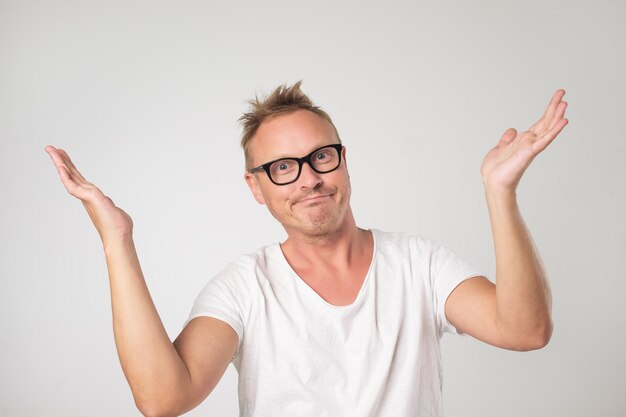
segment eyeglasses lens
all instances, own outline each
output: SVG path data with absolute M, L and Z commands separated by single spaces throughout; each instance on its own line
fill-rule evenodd
M 294 181 L 299 176 L 300 168 L 297 160 L 287 158 L 274 162 L 270 167 L 269 172 L 272 180 L 280 185 Z M 338 167 L 340 159 L 337 149 L 333 147 L 326 147 L 318 150 L 309 157 L 309 162 L 316 171 L 320 173 L 330 172 Z

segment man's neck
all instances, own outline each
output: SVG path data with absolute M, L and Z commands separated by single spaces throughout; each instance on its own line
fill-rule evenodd
M 330 265 L 338 267 L 351 265 L 358 258 L 364 255 L 364 252 L 370 247 L 369 242 L 371 232 L 357 227 L 353 220 L 343 227 L 332 233 L 326 234 L 322 236 L 308 236 L 290 235 L 286 241 L 281 244 L 281 248 L 290 263 L 297 263 L 300 267 L 308 269 L 315 265 Z

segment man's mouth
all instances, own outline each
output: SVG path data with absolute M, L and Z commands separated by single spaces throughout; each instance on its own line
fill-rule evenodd
M 313 201 L 321 198 L 328 197 L 333 194 L 330 194 L 326 195 L 319 195 L 308 197 L 299 201 L 295 204 L 307 201 Z

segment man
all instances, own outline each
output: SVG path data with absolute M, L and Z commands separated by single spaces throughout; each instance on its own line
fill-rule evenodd
M 68 191 L 83 202 L 103 241 L 110 278 L 115 339 L 120 361 L 139 409 L 147 416 L 180 415 L 201 403 L 213 391 L 231 360 L 239 372 L 239 403 L 241 416 L 362 416 L 442 416 L 440 341 L 443 332 L 464 333 L 500 348 L 524 351 L 546 346 L 552 333 L 550 289 L 539 256 L 519 212 L 514 191 L 522 175 L 534 157 L 548 145 L 566 125 L 564 91 L 557 90 L 541 119 L 524 133 L 509 128 L 484 160 L 481 168 L 495 245 L 497 287 L 445 246 L 411 233 L 393 233 L 357 228 L 350 206 L 350 185 L 346 151 L 329 116 L 302 94 L 299 82 L 290 87 L 281 86 L 263 101 L 251 101 L 252 111 L 243 116 L 244 132 L 242 140 L 246 162 L 245 179 L 254 196 L 283 226 L 289 238 L 237 258 L 207 284 L 197 298 L 183 330 L 173 343 L 169 340 L 144 282 L 132 239 L 132 220 L 95 186 L 84 179 L 63 150 L 46 147 Z

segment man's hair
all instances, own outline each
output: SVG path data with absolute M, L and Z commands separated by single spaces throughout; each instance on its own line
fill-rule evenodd
M 250 144 L 260 125 L 265 121 L 277 115 L 302 109 L 308 110 L 320 116 L 332 124 L 338 140 L 341 143 L 337 130 L 329 115 L 318 106 L 314 105 L 308 96 L 303 93 L 300 89 L 302 79 L 290 87 L 283 85 L 276 88 L 271 94 L 260 101 L 255 93 L 255 98 L 247 101 L 250 105 L 250 112 L 243 114 L 238 120 L 243 126 L 241 145 L 244 151 L 246 169 L 252 169 L 252 162 L 250 152 Z

